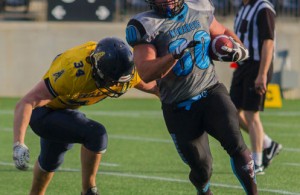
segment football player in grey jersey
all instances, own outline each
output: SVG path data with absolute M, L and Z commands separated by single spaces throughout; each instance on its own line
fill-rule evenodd
M 219 83 L 217 75 L 209 53 L 210 38 L 222 34 L 232 37 L 234 48 L 223 47 L 224 51 L 228 53 L 221 61 L 242 61 L 248 57 L 248 52 L 234 33 L 219 23 L 213 15 L 214 9 L 212 3 L 208 0 L 146 0 L 152 10 L 135 15 L 128 23 L 126 30 L 126 40 L 134 49 L 134 61 L 141 77 L 146 83 L 156 80 L 159 87 L 163 113 L 166 125 L 181 158 L 190 168 L 189 178 L 197 190 L 197 194 L 212 194 L 210 187 L 210 180 L 212 173 L 212 157 L 209 146 L 208 134 L 219 141 L 230 157 L 231 167 L 248 195 L 257 194 L 257 188 L 253 160 L 240 132 L 237 111 L 230 98 L 227 90 L 223 84 Z

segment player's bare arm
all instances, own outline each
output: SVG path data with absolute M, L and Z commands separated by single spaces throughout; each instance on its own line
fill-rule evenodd
M 230 30 L 221 24 L 214 18 L 211 24 L 209 29 L 210 31 L 210 35 L 212 39 L 218 36 L 223 34 L 228 36 L 231 41 L 233 45 L 233 48 L 226 47 L 222 47 L 222 50 L 228 54 L 224 60 L 220 59 L 220 61 L 232 61 L 236 62 L 243 61 L 249 57 L 248 51 L 244 46 L 241 41 L 234 32 Z
M 242 43 L 235 33 L 231 30 L 226 27 L 220 23 L 214 18 L 210 26 L 210 31 L 211 37 L 214 37 L 221 34 L 224 34 L 231 37 L 237 42 L 242 45 L 243 45 Z
M 53 97 L 48 90 L 43 80 L 42 80 L 23 97 L 17 104 L 15 108 L 14 117 L 14 143 L 19 142 L 20 144 L 24 144 L 25 135 L 31 116 L 32 110 L 37 107 L 43 106 L 50 102 Z
M 236 41 L 241 44 L 242 44 L 242 43 L 235 33 L 220 23 L 214 18 L 210 26 L 210 31 L 211 37 L 214 37 L 221 34 L 224 34 L 231 37 Z
M 156 54 L 156 50 L 154 46 L 150 44 L 141 44 L 134 47 L 134 63 L 135 63 L 140 76 L 141 77 L 143 81 L 147 83 L 163 77 L 171 70 L 177 60 L 175 59 L 174 58 L 172 54 L 168 54 L 162 57 L 156 58 L 157 52 Z
M 210 34 L 213 37 L 218 36 L 216 35 L 224 34 L 226 30 L 225 26 L 224 26 L 220 23 L 214 18 L 213 19 L 211 23 L 209 28 Z

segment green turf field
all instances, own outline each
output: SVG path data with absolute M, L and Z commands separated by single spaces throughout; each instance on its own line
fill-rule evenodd
M 108 99 L 96 105 L 82 108 L 87 116 L 104 124 L 107 128 L 109 140 L 107 151 L 103 157 L 99 172 L 97 183 L 101 190 L 102 195 L 196 195 L 195 189 L 188 181 L 189 168 L 181 161 L 167 131 L 162 117 L 159 100 L 150 99 L 124 99 Z M 272 137 L 283 145 L 283 149 L 263 175 L 257 176 L 260 194 L 266 195 L 277 194 L 300 195 L 300 100 L 283 101 L 283 109 L 267 109 L 262 115 L 265 131 Z M 27 195 L 30 188 L 32 177 L 32 167 L 26 172 L 19 171 L 14 168 L 12 161 L 12 140 L 13 110 L 17 99 L 0 98 L 0 195 Z M 47 195 L 79 195 L 81 188 L 80 165 L 79 145 L 75 145 L 73 149 L 67 153 L 64 164 L 54 177 L 48 189 Z M 228 156 L 216 141 L 211 139 L 211 147 L 214 160 L 213 166 L 214 170 L 211 181 L 213 194 L 222 195 L 245 194 L 231 170 Z M 30 150 L 31 158 L 30 164 L 33 165 L 39 152 L 39 138 L 28 128 L 26 139 L 26 143 Z M 245 142 L 249 145 L 249 137 L 244 133 Z

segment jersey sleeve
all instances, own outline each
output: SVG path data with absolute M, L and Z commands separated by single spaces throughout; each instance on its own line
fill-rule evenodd
M 154 40 L 158 34 L 157 30 L 159 27 L 164 21 L 163 19 L 156 15 L 154 11 L 151 11 L 147 12 L 143 12 L 134 16 L 132 19 L 130 19 L 127 25 L 126 30 L 126 39 L 129 45 L 133 47 L 136 45 L 141 44 L 149 44 L 153 43 Z
M 146 43 L 150 43 L 147 40 L 147 35 L 145 27 L 141 24 L 141 22 L 136 19 L 131 19 L 128 23 L 126 29 L 126 39 L 129 45 L 133 47 L 138 44 Z
M 264 8 L 258 13 L 257 24 L 259 28 L 259 32 L 260 40 L 264 40 L 269 39 L 274 40 L 275 22 L 275 15 L 270 9 Z
M 70 89 L 72 89 L 70 79 L 71 79 L 69 73 L 68 75 L 68 71 L 67 66 L 63 66 L 69 61 L 64 57 L 63 53 L 62 55 L 57 56 L 52 63 L 49 69 L 46 73 L 43 78 L 48 89 L 51 94 L 55 97 L 59 96 L 60 95 L 65 95 L 70 94 Z

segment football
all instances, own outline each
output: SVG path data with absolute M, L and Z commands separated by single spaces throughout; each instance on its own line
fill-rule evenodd
M 217 36 L 212 38 L 210 46 L 210 55 L 213 60 L 215 60 L 220 61 L 220 57 L 224 57 L 228 55 L 228 53 L 226 51 L 222 50 L 222 46 L 226 46 L 230 48 L 233 48 L 234 46 L 233 42 L 230 40 L 229 36 L 225 35 L 219 35 Z

